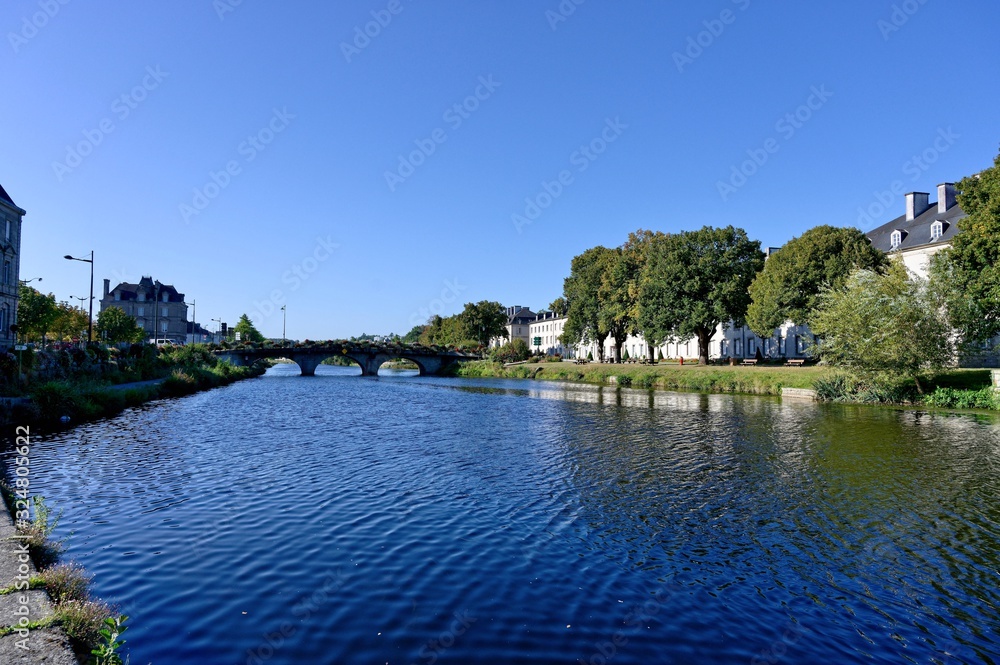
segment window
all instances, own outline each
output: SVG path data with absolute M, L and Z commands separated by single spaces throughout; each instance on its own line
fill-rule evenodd
M 756 340 L 753 338 L 747 340 L 747 347 L 748 355 L 756 355 Z
M 137 315 L 141 317 L 145 315 L 145 308 L 141 306 L 140 305 L 137 309 Z
M 935 221 L 931 226 L 931 240 L 936 240 L 940 238 L 943 234 L 943 223 L 940 221 Z
M 5 220 L 5 238 L 8 242 L 11 239 L 12 223 L 11 219 L 7 218 Z
M 168 302 L 169 293 L 163 293 L 162 296 L 162 302 Z
M 895 249 L 899 247 L 901 243 L 902 239 L 902 234 L 900 230 L 896 230 L 891 233 L 890 243 L 891 249 Z
M 0 329 L 5 337 L 8 335 L 9 330 L 8 321 L 9 305 L 5 304 L 1 310 L 0 308 Z
M 168 308 L 166 307 L 161 307 L 161 316 L 164 317 L 168 317 Z
M 116 301 L 120 301 L 121 297 L 121 295 L 119 291 L 115 291 L 114 294 L 114 300 Z
M 9 260 L 4 260 L 3 267 L 3 284 L 11 284 L 10 276 L 11 268 L 11 264 Z
M 145 293 L 140 291 L 137 295 L 137 299 L 140 303 L 145 301 Z
M 167 332 L 168 324 L 168 323 L 164 321 L 165 322 L 161 322 L 161 331 L 163 332 Z
M 785 355 L 786 351 L 786 338 L 782 337 L 778 339 L 779 355 Z
M 797 354 L 804 354 L 806 344 L 801 335 L 795 335 L 796 344 L 795 346 Z

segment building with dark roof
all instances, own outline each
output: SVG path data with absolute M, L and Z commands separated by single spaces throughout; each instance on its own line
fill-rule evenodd
M 498 337 L 491 340 L 490 346 L 493 347 L 501 346 L 518 338 L 530 345 L 530 324 L 536 319 L 537 315 L 528 308 L 518 305 L 505 308 L 508 320 L 506 328 L 508 333 L 507 339 Z
M 904 214 L 866 233 L 873 246 L 891 255 L 898 256 L 910 271 L 922 277 L 927 277 L 931 257 L 939 251 L 949 246 L 958 231 L 958 222 L 967 215 L 957 203 L 955 184 L 945 183 L 938 186 L 938 199 L 936 203 L 929 203 L 929 193 L 913 192 L 906 195 L 906 208 Z
M 20 282 L 19 262 L 21 242 L 22 219 L 27 212 L 16 205 L 4 188 L 0 185 L 0 252 L 2 256 L 0 260 L 0 349 L 10 348 L 16 343 L 15 334 L 11 330 L 11 326 L 16 324 Z
M 135 318 L 138 325 L 145 331 L 148 339 L 167 339 L 181 343 L 185 342 L 189 331 L 187 316 L 187 305 L 184 301 L 184 294 L 177 291 L 174 286 L 165 284 L 144 275 L 138 283 L 121 283 L 112 289 L 108 278 L 104 280 L 104 293 L 101 303 L 101 312 L 110 307 L 119 307 L 127 314 Z

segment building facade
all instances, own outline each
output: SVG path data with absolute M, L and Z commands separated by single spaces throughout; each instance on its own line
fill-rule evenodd
M 17 314 L 20 286 L 19 267 L 22 221 L 27 212 L 18 207 L 4 189 L 0 185 L 0 240 L 0 251 L 2 258 L 0 277 L 0 349 L 8 349 L 16 345 L 16 335 L 10 328 L 17 323 Z
M 530 333 L 530 324 L 533 322 L 537 315 L 529 309 L 516 304 L 515 306 L 505 308 L 508 321 L 506 327 L 508 335 L 506 339 L 499 337 L 491 339 L 489 346 L 492 348 L 498 347 L 518 339 L 523 340 L 530 348 L 531 344 Z
M 145 331 L 148 340 L 167 339 L 181 343 L 185 343 L 189 330 L 187 315 L 187 305 L 184 301 L 184 294 L 180 293 L 171 285 L 166 285 L 145 276 L 137 284 L 121 283 L 112 289 L 108 278 L 104 280 L 104 290 L 101 302 L 101 312 L 110 307 L 120 307 L 127 314 L 135 318 L 138 325 Z

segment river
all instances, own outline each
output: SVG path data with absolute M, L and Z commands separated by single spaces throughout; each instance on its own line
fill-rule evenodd
M 278 365 L 259 379 L 127 411 L 119 417 L 32 439 L 32 489 L 63 514 L 55 536 L 66 540 L 67 554 L 95 575 L 94 591 L 130 616 L 127 647 L 133 664 L 326 663 L 608 663 L 1000 662 L 1000 419 L 992 416 L 814 404 L 768 398 L 641 391 L 544 382 L 445 379 L 388 371 L 378 380 L 360 379 L 356 368 L 321 367 L 316 378 L 298 377 L 295 365 Z

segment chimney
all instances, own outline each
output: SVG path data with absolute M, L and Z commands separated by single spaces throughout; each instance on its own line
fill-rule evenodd
M 938 213 L 943 214 L 956 204 L 956 189 L 954 183 L 943 183 L 938 186 Z
M 929 209 L 929 194 L 920 192 L 911 192 L 906 195 L 906 221 L 912 221 Z
M 107 299 L 109 295 L 110 291 L 110 279 L 105 278 L 103 281 L 104 281 L 104 299 Z

